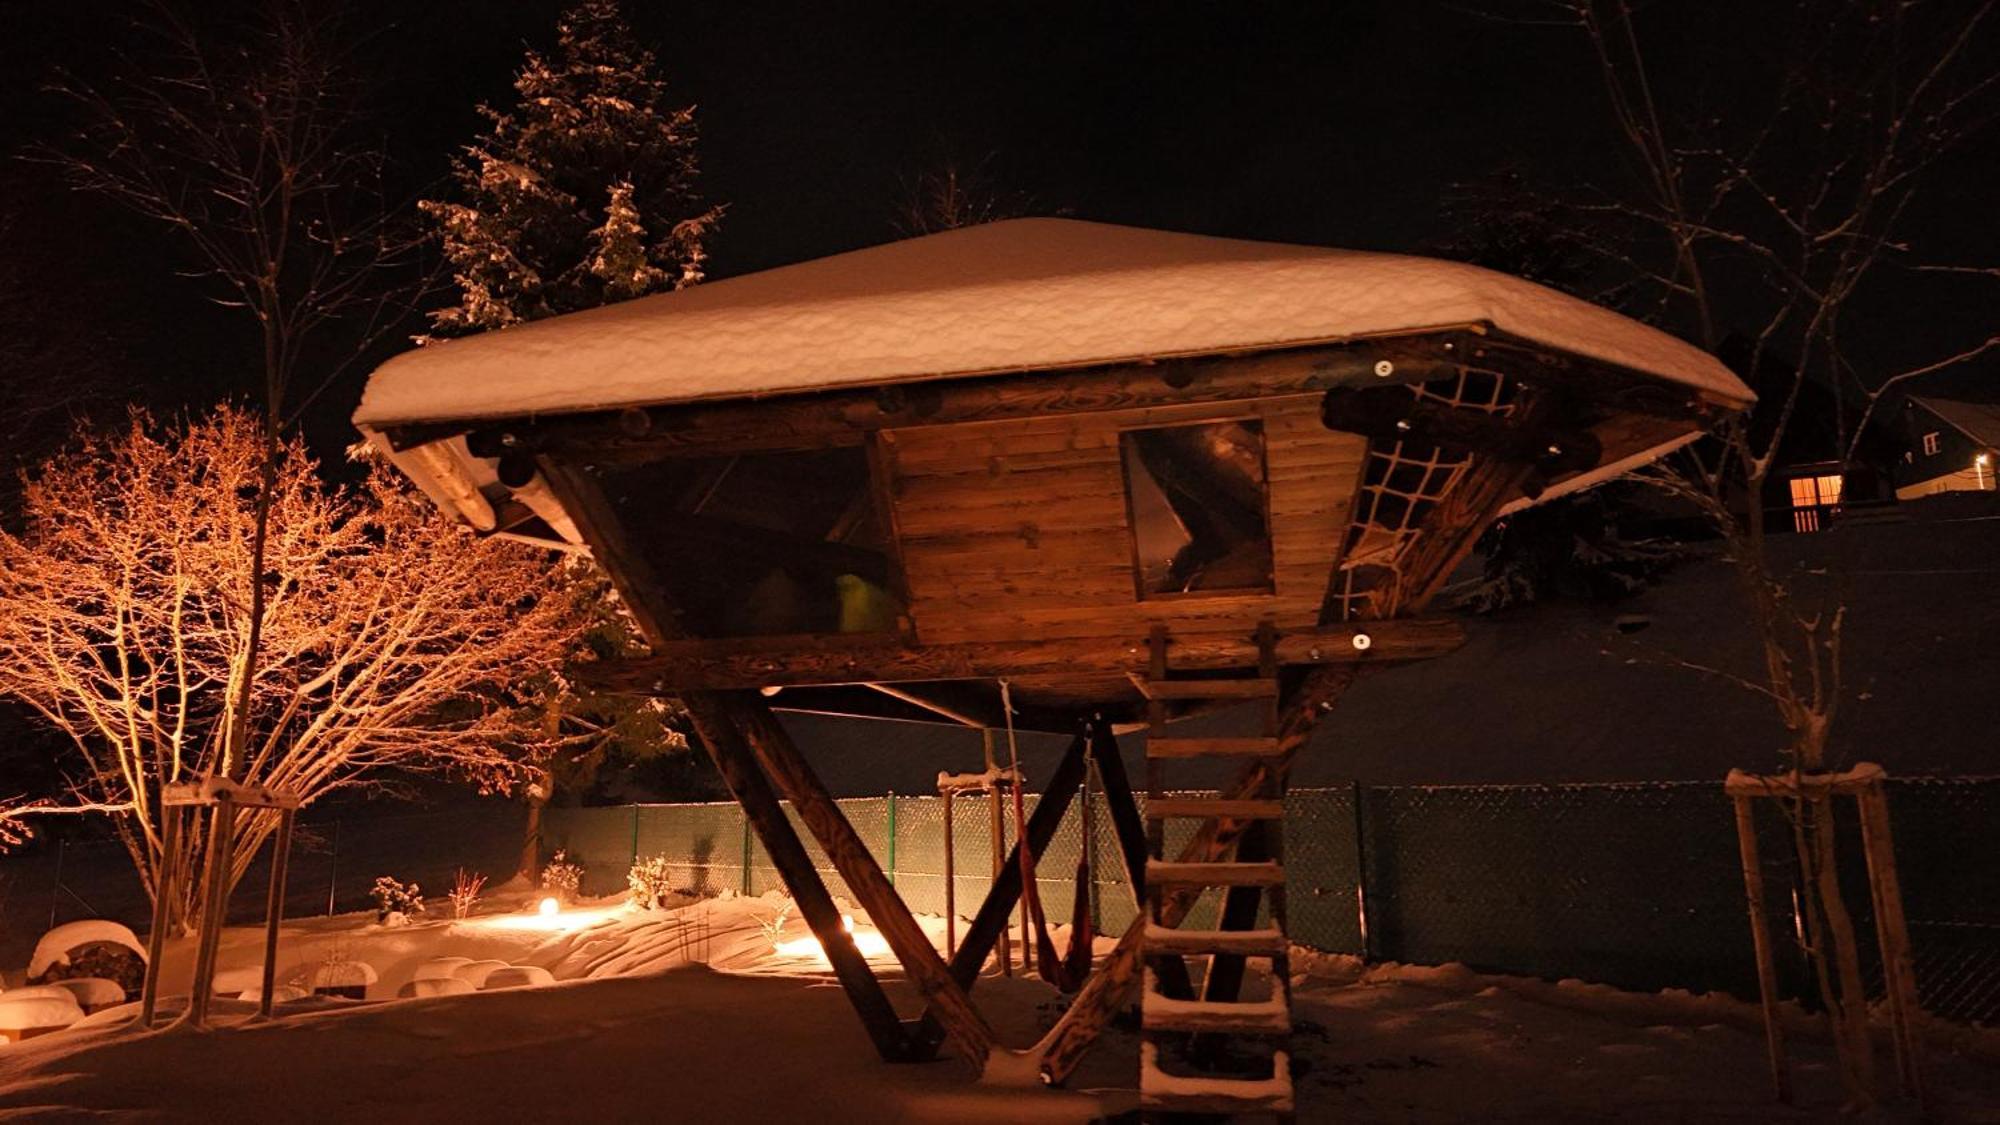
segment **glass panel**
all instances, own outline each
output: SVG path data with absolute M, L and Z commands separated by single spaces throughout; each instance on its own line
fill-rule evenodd
M 1140 597 L 1199 592 L 1271 590 L 1272 578 L 1264 432 L 1260 421 L 1247 420 L 1129 431 L 1120 436 Z
M 710 637 L 882 632 L 898 630 L 904 610 L 895 593 L 900 587 L 874 498 L 866 450 L 855 448 L 665 460 L 610 474 L 605 485 L 625 529 L 650 560 L 683 614 L 683 623 L 693 635 Z

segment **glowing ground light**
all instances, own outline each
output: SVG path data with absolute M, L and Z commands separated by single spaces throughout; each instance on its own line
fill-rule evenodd
M 843 927 L 851 936 L 859 952 L 865 957 L 885 956 L 890 953 L 889 945 L 879 932 L 872 929 L 856 930 L 852 917 L 843 915 Z M 789 941 L 774 942 L 774 950 L 781 957 L 826 960 L 824 950 L 816 937 L 809 935 Z
M 564 910 L 553 897 L 534 904 L 531 909 L 520 912 L 492 915 L 457 923 L 461 925 L 494 930 L 559 932 L 577 930 L 607 922 L 630 912 L 625 904 Z

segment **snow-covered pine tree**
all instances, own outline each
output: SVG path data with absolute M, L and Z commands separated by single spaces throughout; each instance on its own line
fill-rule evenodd
M 653 53 L 640 46 L 614 0 L 579 0 L 558 22 L 558 44 L 551 54 L 530 50 L 514 84 L 519 99 L 511 109 L 479 108 L 491 125 L 454 163 L 455 198 L 421 202 L 437 229 L 460 291 L 459 303 L 431 314 L 439 335 L 464 335 L 692 284 L 702 278 L 705 243 L 723 213 L 699 196 L 694 107 L 672 105 Z

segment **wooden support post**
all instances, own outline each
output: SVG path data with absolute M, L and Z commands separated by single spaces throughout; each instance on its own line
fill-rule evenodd
M 1246 971 L 1247 959 L 1242 955 L 1219 952 L 1212 955 L 1203 984 L 1201 1000 L 1211 1002 L 1233 1002 L 1238 999 Z M 1253 886 L 1233 886 L 1226 890 L 1218 926 L 1220 930 L 1249 930 L 1255 928 L 1264 899 L 1265 887 Z M 1256 862 L 1274 858 L 1266 845 L 1270 824 L 1259 821 L 1238 840 L 1236 862 Z
M 187 1017 L 191 1025 L 198 1028 L 205 1026 L 213 990 L 217 952 L 229 898 L 235 804 L 231 795 L 225 791 L 217 797 L 212 816 L 211 835 L 207 854 L 208 878 L 204 890 L 204 905 Z
M 166 932 L 172 921 L 171 903 L 179 891 L 180 876 L 178 854 L 181 823 L 186 814 L 183 808 L 162 803 L 160 807 L 162 819 L 160 852 L 161 860 L 154 878 L 155 898 L 151 929 L 148 935 L 148 956 L 142 988 L 142 1007 L 139 1026 L 147 1031 L 153 1027 L 157 1010 Z
M 1882 779 L 1878 778 L 1856 795 L 1872 896 L 1886 992 L 1889 1002 L 1900 1089 L 1923 1106 L 1924 1099 L 1921 1044 L 1915 1024 L 1920 1013 L 1914 968 Z
M 278 809 L 279 823 L 267 898 L 264 954 L 258 1010 L 258 1017 L 268 1019 L 272 1014 L 278 935 L 284 908 L 284 897 L 295 817 L 295 808 Z
M 821 946 L 878 1052 L 885 1061 L 902 1061 L 908 1057 L 906 1038 L 899 1016 L 846 929 L 843 919 L 768 781 L 757 769 L 754 756 L 737 731 L 722 720 L 710 700 L 699 696 L 687 701 L 699 735 L 730 792 L 741 808 Z
M 999 785 L 995 785 L 987 789 L 992 877 L 989 883 L 989 899 L 992 889 L 1000 884 L 1009 866 L 1006 862 L 1004 803 L 1000 795 Z M 1008 927 L 1014 903 L 1010 900 L 1000 919 L 997 937 L 997 958 L 1003 974 L 1009 977 L 1013 976 L 1012 945 Z M 985 763 L 989 772 L 996 768 L 992 731 L 989 727 L 982 732 Z
M 1763 878 L 1754 824 L 1754 810 L 1750 797 L 1738 795 L 1732 798 L 1755 956 L 1766 1042 L 1774 1096 L 1779 1103 L 1789 1104 L 1792 1099 L 1778 1004 L 1776 970 L 1767 917 Z
M 945 791 L 940 793 L 942 803 L 944 840 L 944 890 L 946 921 L 946 957 L 955 957 L 957 916 L 955 906 L 955 844 L 953 810 L 956 803 L 956 793 Z
M 983 1070 L 993 1044 L 993 1031 L 971 1003 L 967 992 L 952 976 L 929 938 L 887 879 L 884 872 L 801 753 L 758 695 L 747 693 L 713 693 L 708 704 L 743 737 L 766 775 L 774 782 L 827 853 L 855 899 L 884 938 L 952 1042 L 975 1071 Z

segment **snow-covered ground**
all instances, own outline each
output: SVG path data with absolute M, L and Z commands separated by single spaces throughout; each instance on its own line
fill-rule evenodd
M 0 1120 L 617 1121 L 666 1116 L 695 1121 L 1082 1121 L 1126 1108 L 1138 1051 L 1128 1033 L 1112 1032 L 1065 1093 L 975 1083 L 952 1061 L 898 1067 L 879 1063 L 795 915 L 775 946 L 767 926 L 782 906 L 777 898 L 704 900 L 657 913 L 604 904 L 545 917 L 527 908 L 392 928 L 352 915 L 287 925 L 280 951 L 281 977 L 304 977 L 333 962 L 364 962 L 377 972 L 369 1000 L 397 998 L 435 958 L 455 957 L 545 968 L 556 984 L 380 1003 L 317 999 L 282 1005 L 283 1019 L 257 1026 L 241 1001 L 221 1004 L 217 1031 L 138 1034 L 99 1015 L 85 1025 L 0 1050 Z M 1780 1112 L 1770 1104 L 1754 1009 L 1726 998 L 1626 994 L 1592 986 L 1480 976 L 1459 968 L 1362 967 L 1347 959 L 1311 956 L 1295 986 L 1301 1118 L 1327 1121 L 1812 1120 L 1831 1112 L 1836 1092 L 1826 1047 L 1813 1039 L 1796 1045 L 1805 1110 Z M 2000 1053 L 1981 1042 L 1987 1061 L 1938 1045 L 1930 1061 L 1939 1120 L 2000 1121 Z M 976 994 L 1003 1042 L 1026 1046 L 1056 1018 L 1059 998 L 1040 982 L 987 975 Z M 255 975 L 259 933 L 229 930 L 221 965 L 241 978 Z M 914 1015 L 916 999 L 885 956 L 874 958 L 901 1010 Z M 184 948 L 165 967 L 170 986 L 188 975 Z

